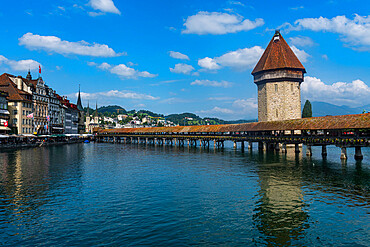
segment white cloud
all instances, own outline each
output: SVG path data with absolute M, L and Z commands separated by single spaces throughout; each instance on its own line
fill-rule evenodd
M 247 99 L 240 99 L 234 100 L 230 106 L 228 107 L 224 107 L 216 106 L 213 108 L 209 110 L 202 110 L 195 113 L 211 116 L 224 118 L 229 119 L 249 119 L 256 118 L 257 114 L 258 105 L 257 104 L 257 99 L 255 98 L 249 98 Z
M 206 69 L 213 70 L 219 69 L 222 67 L 230 67 L 240 69 L 246 69 L 251 68 L 257 63 L 259 59 L 262 55 L 265 50 L 259 46 L 255 46 L 250 48 L 239 49 L 235 51 L 229 52 L 219 57 L 213 58 L 213 59 L 208 57 L 198 60 L 198 65 Z
M 172 58 L 184 60 L 190 60 L 188 56 L 179 52 L 171 51 L 169 53 Z
M 124 64 L 115 65 L 111 65 L 105 62 L 101 64 L 100 65 L 93 62 L 89 62 L 88 65 L 97 67 L 100 69 L 108 71 L 113 74 L 119 75 L 121 79 L 136 79 L 140 77 L 152 78 L 157 76 L 156 74 L 152 74 L 146 71 L 142 72 L 129 67 Z
M 170 68 L 170 71 L 174 73 L 189 74 L 190 74 L 190 72 L 194 70 L 194 67 L 190 65 L 179 63 L 181 64 L 176 64 L 174 68 Z
M 84 41 L 73 42 L 61 40 L 59 37 L 53 36 L 42 36 L 30 33 L 25 33 L 19 40 L 19 44 L 25 46 L 31 50 L 44 50 L 48 52 L 53 52 L 65 55 L 70 54 L 83 55 L 87 56 L 102 57 L 114 57 L 124 55 L 124 53 L 117 53 L 111 48 L 104 44 L 96 44 L 98 43 L 91 44 Z
M 208 100 L 221 101 L 226 101 L 233 100 L 236 98 L 232 97 L 209 97 Z
M 301 62 L 307 62 L 308 57 L 310 57 L 310 55 L 303 50 L 301 50 L 295 47 L 296 46 L 291 46 L 291 48 L 292 50 Z
M 81 96 L 84 100 L 109 99 L 115 98 L 122 99 L 143 100 L 158 100 L 159 98 L 160 97 L 156 97 L 146 94 L 138 93 L 130 91 L 124 90 L 121 91 L 117 90 L 112 90 L 104 92 L 89 93 L 81 92 Z M 75 93 L 68 95 L 68 96 L 72 98 L 77 98 L 78 94 L 79 93 Z
M 326 60 L 328 60 L 329 59 L 327 55 L 325 54 L 321 56 L 323 57 L 322 58 Z
M 198 60 L 198 65 L 202 67 L 203 68 L 211 70 L 216 70 L 221 68 L 222 67 L 218 64 L 217 64 L 216 60 L 208 57 L 201 59 Z
M 232 5 L 236 5 L 243 6 L 244 8 L 245 4 L 244 4 L 239 1 L 228 1 L 228 3 Z
M 93 9 L 98 10 L 102 12 L 104 12 L 118 14 L 120 15 L 121 13 L 116 7 L 113 2 L 112 0 L 90 0 L 89 3 L 89 4 Z
M 242 31 L 247 31 L 263 25 L 265 20 L 258 18 L 254 21 L 246 19 L 243 20 L 242 16 L 225 13 L 200 11 L 196 14 L 187 18 L 184 24 L 185 28 L 181 33 L 190 34 L 197 34 L 201 35 L 210 34 L 214 34 L 218 35 L 230 33 L 234 33 Z
M 314 77 L 306 76 L 304 81 L 301 86 L 303 98 L 308 99 L 312 101 L 323 101 L 334 104 L 341 105 L 347 105 L 358 106 L 366 104 L 365 102 L 369 102 L 370 94 L 370 89 L 368 85 L 364 82 L 358 79 L 351 82 L 352 83 L 341 82 L 337 82 L 330 85 L 325 83 L 318 78 Z
M 290 42 L 290 44 L 295 46 L 302 47 L 313 46 L 315 44 L 313 40 L 309 37 L 301 36 L 296 36 L 298 37 L 293 37 L 289 38 Z
M 216 115 L 220 113 L 223 114 L 234 114 L 234 111 L 230 109 L 218 107 L 217 106 L 209 110 L 202 110 L 195 113 L 203 114 L 207 114 Z
M 330 19 L 322 17 L 316 18 L 305 18 L 296 20 L 294 24 L 296 25 L 295 29 L 308 29 L 314 31 L 320 31 L 336 33 L 340 35 L 342 41 L 356 49 L 361 50 L 370 50 L 370 15 L 366 16 L 362 16 L 355 14 L 353 19 L 350 19 L 345 16 L 337 16 Z
M 219 87 L 225 87 L 223 88 L 231 87 L 233 83 L 225 81 L 219 81 L 221 82 L 216 81 L 204 80 L 196 80 L 192 82 L 191 85 L 200 85 L 204 86 Z
M 255 98 L 249 98 L 247 99 L 239 99 L 234 101 L 233 106 L 233 107 L 237 109 L 244 114 L 246 113 L 250 114 L 255 113 L 258 108 L 257 99 Z
M 23 60 L 11 60 L 1 55 L 0 56 L 0 64 L 2 64 L 2 63 L 9 66 L 12 70 L 19 71 L 27 71 L 28 69 L 35 70 L 33 69 L 38 69 L 38 67 L 40 64 L 40 63 L 36 61 L 31 59 Z
M 293 7 L 289 9 L 294 10 L 304 9 L 304 6 L 296 6 L 298 7 Z

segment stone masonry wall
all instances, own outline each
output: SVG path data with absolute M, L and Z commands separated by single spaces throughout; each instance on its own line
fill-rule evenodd
M 301 105 L 300 84 L 299 82 L 285 81 L 281 81 L 277 82 L 269 82 L 258 85 L 258 121 L 273 121 L 291 119 L 296 119 L 301 118 Z

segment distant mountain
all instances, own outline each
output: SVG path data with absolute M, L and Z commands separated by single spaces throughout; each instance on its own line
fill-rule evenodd
M 370 110 L 370 104 L 368 105 L 363 106 L 359 107 L 354 107 L 352 108 L 348 106 L 342 105 L 344 106 L 338 106 L 333 104 L 322 102 L 311 102 L 312 106 L 312 109 L 313 117 L 325 116 L 330 115 L 334 116 L 337 115 L 359 114 L 364 111 L 369 112 Z

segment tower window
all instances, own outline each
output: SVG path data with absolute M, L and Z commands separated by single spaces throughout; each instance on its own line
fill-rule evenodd
M 293 84 L 291 84 L 291 91 L 293 91 Z
M 278 84 L 275 84 L 275 92 L 278 92 Z
M 276 118 L 278 118 L 278 109 L 276 109 Z

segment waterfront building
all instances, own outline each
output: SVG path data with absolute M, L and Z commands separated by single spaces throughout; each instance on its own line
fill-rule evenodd
M 12 133 L 23 135 L 27 135 L 32 134 L 34 122 L 33 121 L 32 115 L 34 108 L 32 100 L 32 87 L 30 83 L 24 78 L 20 76 L 16 77 L 16 76 L 9 74 L 5 73 L 0 76 L 0 91 L 6 92 L 9 95 L 7 99 L 8 101 L 8 109 L 9 115 L 8 126 L 11 130 L 11 134 Z
M 66 98 L 68 97 L 62 97 L 61 96 L 60 101 L 62 105 L 62 112 L 64 115 L 64 133 L 67 134 L 78 134 L 78 125 L 79 121 L 78 119 L 79 111 L 76 104 L 70 103 L 70 101 Z
M 62 134 L 64 131 L 63 121 L 62 114 L 62 105 L 55 90 L 47 86 L 46 87 L 46 96 L 47 94 L 49 104 L 48 105 L 49 119 L 47 119 L 49 123 L 49 127 L 48 125 L 50 135 L 51 134 Z
M 258 87 L 258 121 L 274 121 L 292 119 L 297 119 L 301 118 L 301 102 L 300 85 L 303 81 L 306 70 L 296 56 L 282 36 L 279 31 L 276 31 L 273 37 L 259 61 L 252 72 L 254 80 Z
M 50 133 L 49 130 L 49 121 L 48 121 L 50 117 L 49 114 L 49 97 L 47 93 L 47 87 L 41 76 L 37 79 L 33 81 L 29 71 L 28 74 L 26 78 L 30 78 L 28 80 L 32 86 L 32 97 L 34 108 L 34 122 L 35 124 L 34 129 L 34 133 L 41 134 L 46 134 Z
M 96 104 L 96 109 L 93 117 L 91 117 L 89 110 L 89 106 L 88 104 L 87 110 L 85 126 L 86 126 L 86 132 L 91 134 L 92 133 L 94 128 L 98 128 L 99 126 L 99 124 L 98 109 Z
M 10 95 L 6 92 L 0 91 L 0 134 L 3 133 L 7 133 L 11 130 L 8 126 L 9 120 L 9 116 L 10 114 L 8 110 L 8 102 L 7 97 Z

